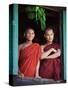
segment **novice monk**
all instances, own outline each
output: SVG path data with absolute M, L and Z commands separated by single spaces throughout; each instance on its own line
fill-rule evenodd
M 40 67 L 39 73 L 42 78 L 52 79 L 56 80 L 60 80 L 61 78 L 61 65 L 60 56 L 61 54 L 59 45 L 55 43 L 53 43 L 54 37 L 54 32 L 52 28 L 47 28 L 45 32 L 44 36 L 46 40 L 46 44 L 41 46 L 42 52 L 43 54 L 41 59 L 43 59 L 41 62 Z M 55 49 L 51 52 L 50 53 L 47 57 L 45 57 L 44 52 L 46 52 L 52 48 L 53 49 Z M 44 59 L 44 58 L 45 58 L 46 59 Z
M 35 36 L 35 34 L 34 29 L 30 28 L 28 28 L 25 33 L 25 37 L 26 39 L 25 43 L 21 44 L 19 47 L 19 65 L 18 63 L 19 67 L 19 76 L 24 77 L 36 77 L 38 74 L 35 73 L 37 72 L 38 73 L 37 68 L 36 70 L 37 66 L 37 65 L 41 55 L 41 49 L 39 45 L 40 44 L 34 43 L 32 42 Z

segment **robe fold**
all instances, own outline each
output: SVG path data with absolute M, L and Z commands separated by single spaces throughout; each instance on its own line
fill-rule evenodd
M 46 78 L 50 79 L 59 80 L 61 79 L 61 64 L 60 57 L 56 57 L 58 58 L 50 59 L 45 59 L 41 60 L 40 69 L 39 68 L 39 73 L 42 78 Z M 45 47 L 44 50 L 45 52 L 50 49 L 52 48 L 56 49 L 56 50 L 60 48 L 59 45 L 55 44 L 57 43 L 54 44 L 55 43 L 51 44 Z M 54 53 L 49 54 L 52 55 Z
M 19 68 L 20 72 L 24 74 L 24 76 L 29 77 L 35 77 L 36 69 L 36 65 L 37 67 L 38 60 L 40 60 L 41 53 L 41 49 L 39 45 L 40 44 L 34 43 L 24 48 L 23 50 L 22 46 L 19 51 Z

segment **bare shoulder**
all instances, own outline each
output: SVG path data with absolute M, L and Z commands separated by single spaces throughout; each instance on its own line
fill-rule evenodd
M 19 45 L 19 49 L 22 49 L 24 45 L 24 43 Z
M 43 54 L 44 50 L 45 45 L 41 45 L 41 51 Z
M 45 46 L 46 45 L 41 45 L 41 49 L 43 49 Z

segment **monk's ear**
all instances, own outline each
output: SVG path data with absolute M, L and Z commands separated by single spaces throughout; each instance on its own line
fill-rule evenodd
M 54 32 L 53 34 L 55 35 Z
M 25 32 L 23 36 L 25 37 L 25 35 L 26 37 Z
M 44 38 L 46 38 L 45 32 L 44 34 Z

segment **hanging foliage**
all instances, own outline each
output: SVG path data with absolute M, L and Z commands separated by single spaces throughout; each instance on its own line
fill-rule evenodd
M 25 10 L 27 14 L 28 18 L 34 20 L 38 23 L 39 20 L 41 25 L 41 30 L 43 30 L 43 32 L 46 26 L 46 18 L 45 9 L 41 7 L 37 6 L 27 6 Z

